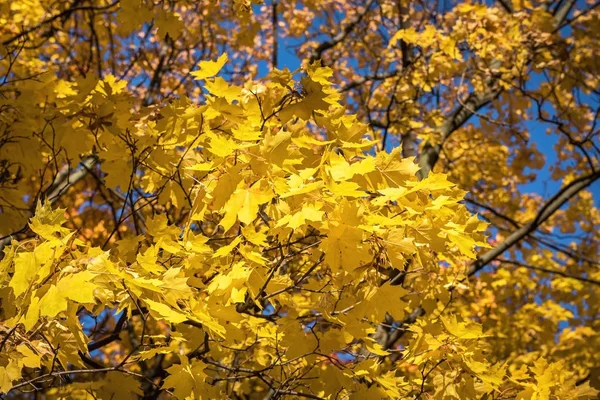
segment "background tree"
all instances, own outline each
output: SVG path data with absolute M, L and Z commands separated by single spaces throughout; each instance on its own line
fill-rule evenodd
M 599 3 L 572 0 L 463 2 L 447 1 L 251 1 L 23 0 L 0 3 L 0 225 L 4 255 L 0 263 L 0 391 L 8 398 L 417 398 L 595 398 L 600 385 L 599 287 L 600 283 L 598 189 L 600 174 Z

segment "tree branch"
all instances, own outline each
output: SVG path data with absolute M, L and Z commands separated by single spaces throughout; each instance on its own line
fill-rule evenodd
M 272 32 L 273 42 L 272 65 L 272 69 L 276 69 L 278 65 L 278 0 L 273 0 L 272 5 Z
M 521 267 L 533 270 L 561 276 L 567 278 L 577 280 L 583 282 L 589 283 L 600 286 L 600 281 L 594 279 L 582 277 L 571 275 L 562 271 L 526 264 L 517 261 L 504 259 L 499 259 L 499 261 L 507 264 L 511 264 L 518 267 Z
M 67 165 L 60 171 L 51 185 L 45 192 L 42 197 L 52 203 L 54 203 L 71 187 L 87 175 L 88 171 L 96 165 L 98 159 L 94 156 L 88 156 L 82 160 L 80 168 L 73 170 Z
M 117 371 L 126 374 L 134 376 L 143 378 L 143 375 L 133 372 L 121 369 L 118 367 L 106 367 L 108 368 L 89 369 L 71 370 L 51 372 L 43 375 L 38 376 L 34 378 L 21 383 L 14 386 L 9 390 L 9 393 L 14 390 L 19 388 L 24 387 L 41 380 L 52 377 L 57 377 L 67 375 L 89 374 L 100 373 L 104 373 L 113 371 Z
M 482 108 L 498 97 L 502 91 L 500 88 L 496 87 L 497 83 L 497 78 L 493 76 L 489 78 L 487 83 L 488 89 L 482 93 L 470 93 L 465 100 L 460 102 L 459 106 L 446 118 L 441 126 L 436 129 L 441 137 L 441 142 L 434 145 L 429 142 L 426 143 L 419 157 L 419 164 L 420 168 L 419 175 L 420 178 L 425 178 L 433 168 L 438 161 L 443 145 L 446 141 L 456 130 L 462 126 L 474 115 Z M 491 64 L 490 70 L 498 67 L 501 62 L 497 61 Z
M 511 0 L 498 0 L 498 1 L 501 5 L 508 13 L 512 13 L 514 11 L 513 7 L 512 2 Z
M 97 164 L 98 160 L 95 156 L 91 155 L 84 158 L 81 162 L 81 167 L 77 169 L 71 169 L 69 164 L 61 169 L 50 186 L 39 197 L 47 200 L 52 204 L 59 200 L 62 195 L 71 187 L 86 176 L 89 170 L 93 168 Z M 8 236 L 1 240 L 0 241 L 0 255 L 5 247 L 6 246 L 11 243 L 12 237 Z
M 488 264 L 499 257 L 502 253 L 510 248 L 534 231 L 559 209 L 582 190 L 586 188 L 600 178 L 600 172 L 596 172 L 589 175 L 576 179 L 561 189 L 541 207 L 535 219 L 514 232 L 509 236 L 499 245 L 480 256 L 475 262 L 470 265 L 467 275 L 470 278 Z M 400 327 L 390 333 L 382 345 L 386 349 L 391 348 L 407 331 L 406 326 L 415 322 L 417 318 L 421 316 L 426 312 L 420 307 L 416 309 L 401 323 Z
M 514 232 L 510 235 L 500 244 L 482 255 L 469 267 L 468 276 L 472 276 L 511 247 L 534 231 L 561 207 L 582 190 L 586 188 L 600 177 L 600 173 L 597 172 L 592 174 L 576 179 L 557 192 L 539 211 L 535 219 Z
M 31 27 L 12 37 L 2 42 L 2 45 L 7 45 L 35 31 L 45 25 L 53 22 L 59 19 L 65 19 L 71 16 L 72 13 L 78 11 L 104 11 L 108 10 L 119 3 L 119 0 L 105 6 L 85 6 L 77 7 L 78 0 L 76 1 L 67 9 L 59 13 L 52 16 L 36 25 Z
M 317 60 L 321 59 L 322 53 L 334 47 L 345 39 L 352 31 L 362 20 L 365 16 L 371 7 L 375 2 L 375 0 L 369 0 L 362 11 L 357 14 L 344 28 L 343 30 L 336 35 L 330 40 L 323 42 L 316 47 L 312 52 L 308 63 L 312 63 Z
M 459 106 L 447 117 L 442 125 L 437 130 L 441 137 L 441 143 L 433 145 L 429 141 L 425 144 L 422 152 L 419 158 L 419 167 L 420 165 L 419 177 L 425 178 L 434 167 L 438 160 L 444 143 L 450 135 L 464 124 L 482 108 L 498 97 L 504 91 L 497 86 L 499 77 L 491 75 L 487 81 L 487 89 L 482 93 L 470 93 L 465 100 L 460 102 Z M 575 3 L 575 0 L 568 0 L 557 11 L 554 17 L 554 27 L 561 27 Z M 490 66 L 490 70 L 497 70 L 501 65 L 501 60 L 495 60 Z

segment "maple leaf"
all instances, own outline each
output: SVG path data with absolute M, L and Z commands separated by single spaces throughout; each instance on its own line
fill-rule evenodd
M 322 241 L 321 246 L 325 255 L 325 262 L 335 271 L 342 269 L 350 272 L 359 267 L 365 262 L 369 260 L 368 250 L 362 245 L 363 233 L 360 229 L 343 224 L 334 226 L 329 230 L 327 238 Z
M 198 64 L 199 70 L 191 72 L 190 74 L 195 77 L 196 80 L 201 80 L 213 77 L 218 74 L 218 73 L 226 63 L 228 59 L 227 53 L 222 53 L 216 61 L 203 61 Z

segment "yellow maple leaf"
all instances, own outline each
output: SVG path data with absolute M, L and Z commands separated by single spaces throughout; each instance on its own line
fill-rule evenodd
M 57 286 L 51 285 L 45 295 L 41 298 L 40 303 L 40 316 L 46 316 L 51 318 L 55 316 L 59 313 L 67 309 L 67 299 L 61 292 Z
M 177 324 L 185 321 L 189 318 L 185 314 L 170 307 L 166 304 L 147 299 L 143 299 L 144 303 L 147 305 L 150 312 L 155 318 L 159 319 L 163 319 L 169 322 Z
M 245 300 L 245 296 L 247 292 L 247 289 L 248 288 L 244 287 L 240 289 L 234 288 L 232 288 L 230 300 L 233 303 L 243 303 Z
M 242 93 L 242 88 L 237 86 L 232 86 L 227 83 L 224 79 L 220 77 L 216 77 L 211 81 L 207 81 L 205 84 L 206 89 L 211 93 L 216 96 L 225 98 L 230 104 L 233 101 L 238 99 Z
M 60 238 L 70 232 L 70 229 L 61 226 L 66 222 L 65 214 L 65 209 L 52 209 L 50 202 L 47 201 L 43 203 L 38 201 L 35 213 L 29 224 L 30 228 L 36 233 L 47 240 L 52 240 L 57 238 L 57 234 Z
M 328 233 L 328 237 L 322 241 L 321 246 L 325 255 L 325 261 L 334 272 L 343 269 L 350 272 L 359 267 L 369 259 L 368 250 L 364 248 L 362 244 L 363 236 L 363 232 L 359 228 L 343 224 L 332 227 Z
M 208 61 L 203 61 L 198 64 L 199 70 L 190 73 L 197 80 L 208 79 L 206 78 L 214 77 L 220 71 L 227 61 L 228 57 L 226 53 L 224 53 L 215 61 L 210 60 Z
M 183 364 L 177 364 L 173 365 L 166 370 L 170 374 L 164 380 L 163 386 L 166 388 L 174 388 L 174 393 L 176 397 L 180 399 L 195 398 L 203 398 L 200 388 L 202 388 L 204 380 L 207 376 L 204 370 L 206 366 L 201 362 L 197 360 L 193 360 L 191 364 L 186 358 L 182 357 Z
M 258 246 L 265 246 L 267 237 L 266 230 L 262 230 L 256 231 L 253 225 L 247 225 L 242 228 L 242 234 L 247 241 Z
M 485 336 L 482 332 L 482 327 L 476 323 L 472 323 L 458 322 L 455 315 L 451 315 L 446 317 L 441 318 L 443 324 L 448 332 L 460 339 L 475 339 L 480 338 Z
M 223 209 L 225 215 L 220 224 L 224 227 L 225 231 L 229 230 L 235 222 L 235 217 L 245 224 L 249 224 L 257 218 L 257 214 L 261 205 L 267 203 L 273 198 L 274 194 L 271 188 L 267 186 L 266 182 L 261 180 L 248 188 L 238 188 L 231 197 Z
M 19 360 L 24 366 L 31 368 L 39 368 L 41 361 L 41 356 L 32 351 L 26 344 L 21 344 L 16 347 L 17 352 L 18 352 L 24 357 Z

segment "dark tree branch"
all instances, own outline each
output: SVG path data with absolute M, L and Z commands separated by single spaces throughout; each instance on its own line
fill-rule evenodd
M 511 0 L 498 0 L 498 1 L 503 8 L 509 13 L 512 14 L 514 10 Z
M 536 266 L 531 265 L 512 260 L 502 259 L 497 260 L 503 263 L 510 264 L 519 267 L 521 267 L 533 270 L 561 276 L 567 278 L 577 280 L 583 282 L 589 283 L 600 286 L 600 281 L 594 279 L 572 275 L 562 271 Z
M 43 26 L 54 22 L 59 19 L 66 20 L 73 13 L 77 11 L 104 11 L 108 10 L 118 4 L 119 0 L 105 6 L 82 6 L 78 7 L 77 4 L 80 2 L 76 0 L 69 8 L 61 12 L 50 17 L 36 25 L 31 27 L 12 37 L 3 41 L 2 44 L 6 46 L 11 43 L 22 38 L 35 31 Z
M 362 11 L 357 14 L 343 29 L 343 30 L 327 41 L 323 42 L 316 47 L 313 51 L 308 62 L 312 63 L 317 60 L 321 59 L 323 53 L 328 50 L 334 47 L 341 42 L 346 39 L 346 38 L 362 20 L 368 12 L 375 0 L 369 0 Z
M 499 245 L 480 256 L 475 262 L 471 264 L 468 270 L 467 276 L 471 277 L 491 262 L 495 260 L 504 252 L 534 231 L 566 203 L 584 189 L 600 178 L 600 171 L 577 179 L 568 184 L 560 190 L 541 207 L 534 220 L 515 231 L 510 235 Z M 420 306 L 402 321 L 401 325 L 384 338 L 386 341 L 380 342 L 385 349 L 391 348 L 407 331 L 406 326 L 415 322 L 417 318 L 425 314 L 425 312 Z
M 272 37 L 273 41 L 272 58 L 272 69 L 276 69 L 278 65 L 278 0 L 273 0 L 272 5 Z
M 468 276 L 472 276 L 498 257 L 505 251 L 509 249 L 521 240 L 533 232 L 566 203 L 584 189 L 600 178 L 600 172 L 595 173 L 579 178 L 571 182 L 560 190 L 542 206 L 534 220 L 515 231 L 510 235 L 500 244 L 482 255 L 469 267 Z
M 444 143 L 450 136 L 454 132 L 463 125 L 482 108 L 498 97 L 503 90 L 498 85 L 499 77 L 491 75 L 486 83 L 487 89 L 481 93 L 470 93 L 465 100 L 460 102 L 459 106 L 447 117 L 442 125 L 437 130 L 441 137 L 441 143 L 433 145 L 427 141 L 419 158 L 419 165 L 421 169 L 418 174 L 422 178 L 426 177 L 434 167 L 438 160 Z M 554 17 L 554 26 L 559 27 L 563 24 L 575 3 L 575 0 L 569 0 L 560 6 Z M 490 70 L 497 70 L 501 65 L 501 61 L 497 60 L 490 65 Z
M 62 168 L 56 176 L 53 182 L 40 196 L 40 198 L 45 199 L 52 204 L 56 203 L 67 190 L 86 176 L 89 170 L 93 168 L 97 164 L 98 160 L 95 156 L 88 156 L 82 160 L 80 169 L 71 169 L 69 164 Z M 1 240 L 0 241 L 0 253 L 11 241 L 13 237 L 9 236 Z

